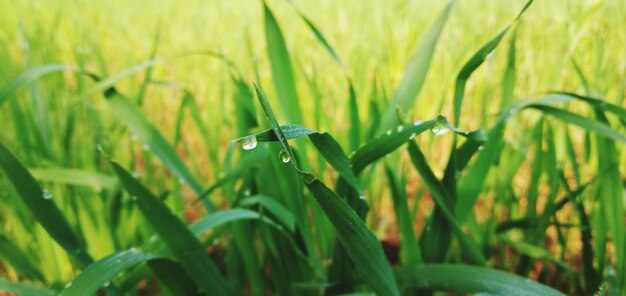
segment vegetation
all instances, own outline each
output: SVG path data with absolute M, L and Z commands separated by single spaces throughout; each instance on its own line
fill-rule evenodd
M 0 4 L 0 118 L 0 295 L 146 295 L 434 295 L 446 293 L 504 295 L 626 295 L 626 240 L 623 145 L 626 141 L 626 55 L 626 4 L 618 0 L 594 1 L 361 1 L 352 3 L 284 1 L 162 2 L 113 0 L 103 3 L 34 0 Z

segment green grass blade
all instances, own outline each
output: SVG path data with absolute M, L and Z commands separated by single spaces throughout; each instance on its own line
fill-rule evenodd
M 291 232 L 295 232 L 296 224 L 296 220 L 292 213 L 289 211 L 281 204 L 273 198 L 267 196 L 261 195 L 257 195 L 246 198 L 239 203 L 239 206 L 252 206 L 257 204 L 261 206 L 275 217 L 283 225 Z
M 0 106 L 10 98 L 12 97 L 17 90 L 23 86 L 28 84 L 36 80 L 45 75 L 57 72 L 64 71 L 81 71 L 81 69 L 77 67 L 65 65 L 55 64 L 45 65 L 36 67 L 28 70 L 22 73 L 16 77 L 7 84 L 0 88 Z
M 455 1 L 450 1 L 440 16 L 425 34 L 421 41 L 419 46 L 411 59 L 408 63 L 404 76 L 394 95 L 393 99 L 386 111 L 382 120 L 381 130 L 390 129 L 399 123 L 396 118 L 395 111 L 398 106 L 402 110 L 407 110 L 412 106 L 416 99 L 427 76 L 437 42 L 447 20 Z
M 390 266 L 384 254 L 380 243 L 359 217 L 345 201 L 312 175 L 307 173 L 302 174 L 307 186 L 333 225 L 338 235 L 339 240 L 345 248 L 353 263 L 358 271 L 376 294 L 381 295 L 400 295 Z
M 148 260 L 154 258 L 152 255 L 146 254 L 133 250 L 129 250 L 116 253 L 108 256 L 90 265 L 70 284 L 66 288 L 61 294 L 63 296 L 73 296 L 92 295 L 96 293 L 99 289 L 107 287 L 111 284 L 111 279 L 118 274 L 140 263 Z
M 231 209 L 229 210 L 223 210 L 207 216 L 201 219 L 190 226 L 189 229 L 194 235 L 198 237 L 210 230 L 231 222 L 249 220 L 259 220 L 281 231 L 282 227 L 271 220 L 254 211 L 242 209 Z
M 157 277 L 173 295 L 202 295 L 197 286 L 186 274 L 184 269 L 176 261 L 165 258 L 153 258 L 147 262 Z
M 10 240 L 4 235 L 0 234 L 0 257 L 6 263 L 15 269 L 15 270 L 21 277 L 25 277 L 31 280 L 42 281 L 45 279 L 40 271 L 28 257 L 15 243 Z
M 296 8 L 293 2 L 289 1 L 289 2 L 300 17 L 306 24 L 319 42 L 323 45 L 326 50 L 331 56 L 338 64 L 340 66 L 345 69 L 345 66 L 339 55 L 336 51 L 330 44 L 318 28 L 314 24 L 311 20 L 304 15 L 301 11 Z
M 309 135 L 309 138 L 330 165 L 335 168 L 342 178 L 360 194 L 362 194 L 363 190 L 357 178 L 354 174 L 350 164 L 350 160 L 345 154 L 343 150 L 333 137 L 327 133 L 315 133 Z
M 460 122 L 461 110 L 467 81 L 475 70 L 481 65 L 496 48 L 513 23 L 517 21 L 534 0 L 530 0 L 525 5 L 513 22 L 509 25 L 477 51 L 473 55 L 465 64 L 460 71 L 456 80 L 454 94 L 454 124 L 458 126 Z
M 360 147 L 360 132 L 361 134 L 360 128 L 361 124 L 359 118 L 359 111 L 358 107 L 356 94 L 351 80 L 348 78 L 349 90 L 349 105 L 350 123 L 349 136 L 350 150 L 355 151 Z
M 113 188 L 116 184 L 116 179 L 113 177 L 105 174 L 77 169 L 57 168 L 33 168 L 28 171 L 36 178 L 41 181 L 53 182 L 72 185 L 90 186 L 104 188 Z
M 274 80 L 274 84 L 281 107 L 282 106 L 284 114 L 288 121 L 293 123 L 302 124 L 302 116 L 295 84 L 294 76 L 288 50 L 282 33 L 278 23 L 268 5 L 263 0 L 265 29 L 268 54 L 271 62 L 271 67 Z
M 515 81 L 517 76 L 516 69 L 516 53 L 517 27 L 516 27 L 511 36 L 509 43 L 508 53 L 507 58 L 507 62 L 504 74 L 502 81 L 502 97 L 500 106 L 500 110 L 503 110 L 513 102 L 514 96 Z
M 413 123 L 409 123 L 404 125 L 400 125 L 394 130 L 390 130 L 367 143 L 354 153 L 351 157 L 351 161 L 353 170 L 357 176 L 366 166 L 392 152 L 407 142 L 411 140 L 417 135 L 436 126 L 434 120 L 429 121 L 417 121 Z
M 464 234 L 459 224 L 455 218 L 451 210 L 449 205 L 452 200 L 443 182 L 437 179 L 427 162 L 423 154 L 415 142 L 411 141 L 409 144 L 409 154 L 412 162 L 420 174 L 425 185 L 431 194 L 437 205 L 441 211 L 443 217 L 457 237 L 467 260 L 475 264 L 486 265 L 486 260 L 480 250 L 479 246 Z
M 309 135 L 317 132 L 303 127 L 298 125 L 287 124 L 280 126 L 280 128 L 286 140 L 294 139 L 300 137 Z M 251 136 L 254 136 L 257 142 L 275 142 L 280 140 L 273 129 L 268 129 L 263 131 L 256 133 L 252 135 L 246 136 L 233 140 L 233 142 L 241 142 L 247 139 Z
M 84 267 L 90 264 L 93 260 L 85 248 L 77 234 L 71 227 L 62 212 L 56 205 L 51 197 L 49 192 L 43 190 L 28 171 L 8 149 L 3 143 L 0 143 L 0 165 L 26 205 L 34 216 L 41 224 L 54 240 L 76 260 L 79 266 Z
M 599 122 L 579 115 L 565 110 L 550 106 L 534 104 L 530 104 L 526 107 L 539 110 L 546 115 L 552 116 L 567 123 L 576 125 L 590 131 L 596 132 L 597 134 L 607 138 L 622 142 L 626 142 L 626 136 L 616 132 L 607 125 Z
M 420 265 L 423 261 L 420 248 L 418 242 L 413 226 L 413 223 L 409 211 L 407 201 L 407 195 L 404 183 L 401 183 L 395 173 L 386 165 L 385 171 L 390 184 L 391 196 L 392 196 L 397 223 L 400 230 L 402 240 L 401 251 L 402 262 L 406 265 Z
M 216 295 L 232 295 L 233 291 L 221 274 L 215 264 L 208 255 L 198 240 L 186 226 L 181 219 L 177 217 L 166 207 L 164 203 L 155 196 L 146 188 L 142 185 L 123 168 L 115 162 L 111 161 L 114 170 L 122 184 L 131 195 L 136 197 L 137 204 L 144 216 L 167 245 L 172 252 L 189 275 L 204 292 Z
M 15 295 L 26 296 L 53 296 L 58 294 L 55 291 L 44 288 L 41 288 L 26 284 L 18 282 L 14 282 L 10 281 L 0 278 L 0 292 L 14 293 Z
M 184 181 L 193 190 L 199 195 L 204 191 L 201 185 L 178 156 L 173 148 L 162 135 L 149 121 L 143 113 L 131 102 L 116 91 L 107 95 L 107 102 L 110 104 L 115 116 L 129 128 L 129 130 L 145 143 L 154 154 L 163 162 L 165 166 L 171 170 L 173 174 Z M 211 212 L 217 210 L 211 202 L 207 200 L 205 204 Z
M 397 271 L 398 281 L 403 284 L 413 287 L 424 289 L 465 294 L 483 294 L 509 296 L 507 295 L 532 296 L 536 295 L 551 296 L 560 296 L 565 295 L 560 292 L 549 287 L 519 276 L 505 272 L 489 268 L 460 265 L 440 264 L 433 264 L 420 267 L 407 267 Z

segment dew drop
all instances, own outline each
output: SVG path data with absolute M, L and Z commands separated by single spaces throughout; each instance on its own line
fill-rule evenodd
M 130 140 L 133 142 L 137 141 L 139 139 L 137 135 L 136 134 L 132 134 L 130 137 Z
M 250 196 L 251 195 L 251 191 L 248 189 L 246 189 L 243 194 L 245 195 L 243 196 Z
M 486 55 L 485 59 L 488 59 L 494 55 L 495 51 L 495 49 L 493 50 Z
M 147 144 L 143 144 L 142 146 L 142 150 L 145 151 L 146 151 L 150 150 L 150 146 Z
M 107 280 L 107 281 L 104 282 L 102 286 L 102 287 L 106 287 L 105 288 L 110 286 L 111 284 L 111 282 Z
M 480 151 L 482 151 L 486 148 L 485 147 L 481 145 L 481 146 L 478 147 L 479 152 Z
M 139 173 L 135 171 L 136 172 L 132 172 L 131 176 L 134 178 L 139 178 Z
M 254 149 L 257 145 L 257 141 L 256 136 L 252 135 L 251 136 L 245 137 L 242 141 L 242 148 L 245 150 L 250 150 Z
M 67 289 L 72 286 L 73 282 L 69 282 L 63 287 L 66 289 Z
M 281 149 L 279 153 L 279 157 L 280 157 L 282 162 L 284 163 L 288 163 L 291 159 L 291 157 L 288 151 L 283 148 L 284 149 Z
M 397 127 L 397 131 L 400 132 L 402 132 L 403 128 L 403 126 L 401 125 Z
M 43 198 L 47 200 L 53 199 L 52 198 L 53 196 L 48 189 L 44 189 L 42 190 Z
M 512 115 L 516 114 L 518 110 L 514 108 L 515 109 L 512 109 L 508 112 Z
M 414 123 L 414 126 L 417 126 L 423 123 L 425 121 L 420 120 L 416 120 Z
M 446 134 L 449 130 L 449 128 L 443 124 L 439 122 L 437 122 L 433 128 L 431 130 L 435 135 L 440 136 Z
M 224 172 L 220 172 L 218 175 L 218 179 L 219 177 L 220 179 L 225 177 L 225 173 Z
M 386 133 L 386 135 L 389 135 L 387 136 L 391 135 L 392 131 L 391 130 L 387 130 Z
M 412 133 L 409 139 L 412 140 L 416 138 L 416 134 L 414 133 Z
M 364 194 L 362 194 L 358 197 L 362 200 L 366 200 L 366 195 Z
M 186 184 L 185 180 L 183 178 L 179 178 L 178 181 L 179 184 L 182 185 Z

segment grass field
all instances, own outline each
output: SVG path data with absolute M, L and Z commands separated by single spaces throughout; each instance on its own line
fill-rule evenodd
M 626 295 L 625 159 L 621 158 L 626 140 L 626 2 L 620 0 L 590 1 L 277 1 L 45 1 L 0 1 L 0 262 L 0 295 L 449 295 Z

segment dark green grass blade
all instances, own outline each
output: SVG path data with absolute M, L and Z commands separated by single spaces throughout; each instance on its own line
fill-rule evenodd
M 351 156 L 351 161 L 354 173 L 357 175 L 368 165 L 386 155 L 392 152 L 419 134 L 435 126 L 435 120 L 431 120 L 429 121 L 419 121 L 399 126 L 393 130 L 389 130 L 363 146 Z
M 338 235 L 340 241 L 346 250 L 356 268 L 375 293 L 379 295 L 400 295 L 396 283 L 391 268 L 384 254 L 380 243 L 359 217 L 346 202 L 320 181 L 310 174 L 302 173 L 307 186 L 333 225 Z
M 152 255 L 141 253 L 134 250 L 129 250 L 116 253 L 108 256 L 90 265 L 60 294 L 66 296 L 74 296 L 91 295 L 95 294 L 98 290 L 111 284 L 110 280 L 118 274 L 132 267 L 141 262 L 154 258 Z
M 294 153 L 288 143 L 284 133 L 279 125 L 275 116 L 263 91 L 256 84 L 254 85 L 257 95 L 258 99 L 264 112 L 265 116 L 273 131 L 276 137 L 290 157 L 291 159 L 291 163 L 297 168 L 298 166 L 296 162 Z
M 514 92 L 516 76 L 516 47 L 517 33 L 518 27 L 516 27 L 511 36 L 508 49 L 507 62 L 504 74 L 502 81 L 502 97 L 500 105 L 500 110 L 503 110 L 513 102 L 514 96 Z
M 311 141 L 332 167 L 336 169 L 340 176 L 345 179 L 347 183 L 353 187 L 359 194 L 363 193 L 362 187 L 354 174 L 350 164 L 350 161 L 340 146 L 330 134 L 326 133 L 316 133 L 308 135 Z
M 288 50 L 282 33 L 278 23 L 268 5 L 263 1 L 264 16 L 266 39 L 268 53 L 271 64 L 272 73 L 274 78 L 274 85 L 285 116 L 289 122 L 302 124 L 302 118 L 298 95 L 296 89 L 294 76 Z
M 455 2 L 451 0 L 440 16 L 425 34 L 421 41 L 419 46 L 408 64 L 402 81 L 395 92 L 393 100 L 387 109 L 382 120 L 381 130 L 390 129 L 399 123 L 395 114 L 396 106 L 403 110 L 408 110 L 412 106 L 416 99 L 427 76 L 437 42 L 448 18 L 451 9 Z
M 31 174 L 37 179 L 43 181 L 60 183 L 72 185 L 77 185 L 98 187 L 105 188 L 113 188 L 116 184 L 116 179 L 112 176 L 96 172 L 87 171 L 78 169 L 56 168 L 35 168 L 30 170 Z
M 53 199 L 45 198 L 46 194 L 40 186 L 26 169 L 15 157 L 4 144 L 0 143 L 0 165 L 26 205 L 34 216 L 41 224 L 54 240 L 76 260 L 79 266 L 84 267 L 90 264 L 93 260 L 85 248 L 80 239 L 71 227 L 63 214 L 53 201 Z
M 360 126 L 361 126 L 359 118 L 359 111 L 357 101 L 357 97 L 351 80 L 348 77 L 349 91 L 349 108 L 350 120 L 349 139 L 350 147 L 351 151 L 355 151 L 359 148 L 360 144 Z
M 0 278 L 0 292 L 4 292 L 13 293 L 16 295 L 25 296 L 53 296 L 58 294 L 55 291 L 44 288 L 41 288 L 26 284 L 18 282 L 14 282 L 10 281 Z
M 4 262 L 10 264 L 21 277 L 25 277 L 31 280 L 40 281 L 44 280 L 43 276 L 40 271 L 22 250 L 13 242 L 6 237 L 0 233 L 0 258 L 2 258 Z
M 440 210 L 449 226 L 457 237 L 467 260 L 476 264 L 486 264 L 486 260 L 482 254 L 478 245 L 472 241 L 469 237 L 464 234 L 459 224 L 453 215 L 449 205 L 452 200 L 444 184 L 435 176 L 422 153 L 415 142 L 411 141 L 409 144 L 409 154 L 412 162 L 420 174 L 425 185 L 428 189 Z
M 246 206 L 259 205 L 261 206 L 270 213 L 275 216 L 278 221 L 283 225 L 291 232 L 295 232 L 296 224 L 296 220 L 292 213 L 290 212 L 281 204 L 275 199 L 267 196 L 261 195 L 257 195 L 246 198 L 239 203 L 239 206 Z
M 215 295 L 233 295 L 233 289 L 227 283 L 220 273 L 217 267 L 208 255 L 198 240 L 186 226 L 181 219 L 177 217 L 166 207 L 164 203 L 155 196 L 146 188 L 142 185 L 117 163 L 113 161 L 110 162 L 122 184 L 131 195 L 136 197 L 137 204 L 144 216 L 167 245 L 190 276 L 203 291 Z
M 421 267 L 408 267 L 397 271 L 398 281 L 402 284 L 417 288 L 465 294 L 481 294 L 509 296 L 510 295 L 525 295 L 532 296 L 537 295 L 550 296 L 565 295 L 560 292 L 549 287 L 519 276 L 490 268 L 478 267 L 461 265 L 439 264 L 434 264 Z
M 311 130 L 298 125 L 287 124 L 280 126 L 280 129 L 287 140 L 296 138 L 316 133 L 316 131 Z M 246 136 L 233 140 L 233 142 L 240 142 L 251 136 L 255 137 L 257 142 L 275 142 L 280 140 L 273 129 L 268 129 L 249 136 Z
M 397 222 L 402 238 L 401 255 L 403 264 L 410 265 L 420 265 L 423 261 L 421 252 L 415 232 L 413 227 L 413 223 L 409 211 L 407 201 L 407 195 L 404 183 L 401 183 L 395 173 L 386 165 L 385 171 L 390 184 L 391 194 L 393 201 Z
M 72 66 L 56 64 L 50 64 L 33 68 L 26 71 L 22 73 L 16 77 L 7 84 L 3 86 L 0 90 L 0 106 L 10 98 L 19 88 L 32 82 L 38 79 L 43 76 L 56 72 L 65 71 L 81 71 L 80 68 Z
M 197 286 L 186 274 L 184 269 L 175 261 L 165 258 L 158 258 L 154 259 L 151 259 L 147 262 L 157 277 L 173 295 L 203 295 L 199 291 Z

